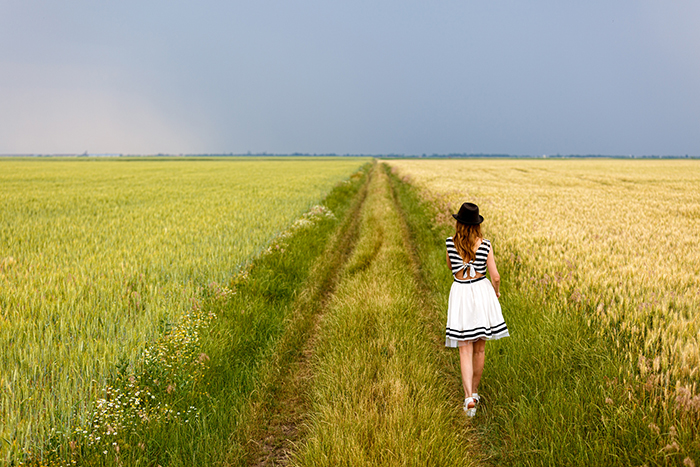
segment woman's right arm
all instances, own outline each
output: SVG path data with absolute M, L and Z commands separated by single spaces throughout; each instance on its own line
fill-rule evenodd
M 495 259 L 493 253 L 493 248 L 491 248 L 488 254 L 487 259 L 487 267 L 491 281 L 497 297 L 500 298 L 500 293 L 499 289 L 500 285 L 500 276 L 497 270 Z
M 448 268 L 451 270 L 452 268 L 451 262 L 449 256 L 449 252 L 446 251 L 446 259 Z

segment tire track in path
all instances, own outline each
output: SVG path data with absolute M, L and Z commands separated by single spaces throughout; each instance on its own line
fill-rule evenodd
M 259 388 L 251 400 L 249 421 L 242 434 L 247 439 L 245 464 L 252 466 L 266 466 L 287 465 L 291 448 L 303 434 L 303 423 L 309 411 L 308 387 L 312 376 L 310 365 L 316 335 L 330 298 L 335 289 L 342 270 L 354 248 L 359 230 L 359 217 L 367 195 L 367 186 L 373 175 L 372 169 L 367 181 L 356 196 L 352 206 L 315 266 L 305 287 L 296 300 L 285 332 L 264 371 Z M 240 465 L 241 460 L 229 457 L 225 465 Z

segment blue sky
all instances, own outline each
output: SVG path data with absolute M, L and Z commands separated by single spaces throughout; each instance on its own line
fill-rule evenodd
M 700 2 L 694 1 L 477 1 L 247 1 L 67 1 L 0 0 L 0 153 L 222 153 L 269 152 L 399 154 L 446 153 L 700 155 Z

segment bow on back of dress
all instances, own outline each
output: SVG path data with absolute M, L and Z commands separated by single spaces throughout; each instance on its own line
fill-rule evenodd
M 466 273 L 466 269 L 469 268 L 469 277 L 475 277 L 476 275 L 476 271 L 474 266 L 473 261 L 471 261 L 467 263 L 463 263 L 455 273 L 454 272 L 455 276 L 460 272 L 458 271 L 465 271 Z M 464 274 L 463 272 L 463 276 L 464 278 Z

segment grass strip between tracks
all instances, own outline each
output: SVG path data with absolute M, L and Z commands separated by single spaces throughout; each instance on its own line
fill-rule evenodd
M 670 418 L 671 410 L 656 410 L 634 390 L 632 384 L 621 377 L 622 359 L 610 343 L 595 337 L 585 321 L 585 313 L 564 304 L 549 301 L 546 296 L 523 295 L 509 286 L 509 277 L 519 272 L 508 270 L 502 261 L 499 265 L 502 281 L 501 305 L 512 337 L 486 344 L 486 365 L 480 389 L 485 408 L 474 420 L 486 461 L 494 465 L 602 465 L 700 465 L 697 424 L 693 429 L 692 420 Z M 435 223 L 437 208 L 425 202 L 415 187 L 391 174 L 391 182 L 415 243 L 423 279 L 437 305 L 433 314 L 444 321 L 451 278 L 445 264 L 445 238 L 454 233 L 454 226 Z M 446 360 L 446 373 L 452 374 L 453 386 L 459 385 L 459 368 L 457 360 Z M 444 323 L 438 320 L 430 332 L 435 339 L 443 339 Z M 498 264 L 498 243 L 494 242 L 494 249 Z
M 469 432 L 460 406 L 462 397 L 455 398 L 443 376 L 435 347 L 423 322 L 419 287 L 416 283 L 409 247 L 404 240 L 402 220 L 396 207 L 386 173 L 375 167 L 371 176 L 364 208 L 361 213 L 359 235 L 355 249 L 341 274 L 340 282 L 323 317 L 312 360 L 313 378 L 310 395 L 312 404 L 305 438 L 298 444 L 292 458 L 292 465 L 314 466 L 439 465 L 473 465 L 477 459 L 469 450 Z

